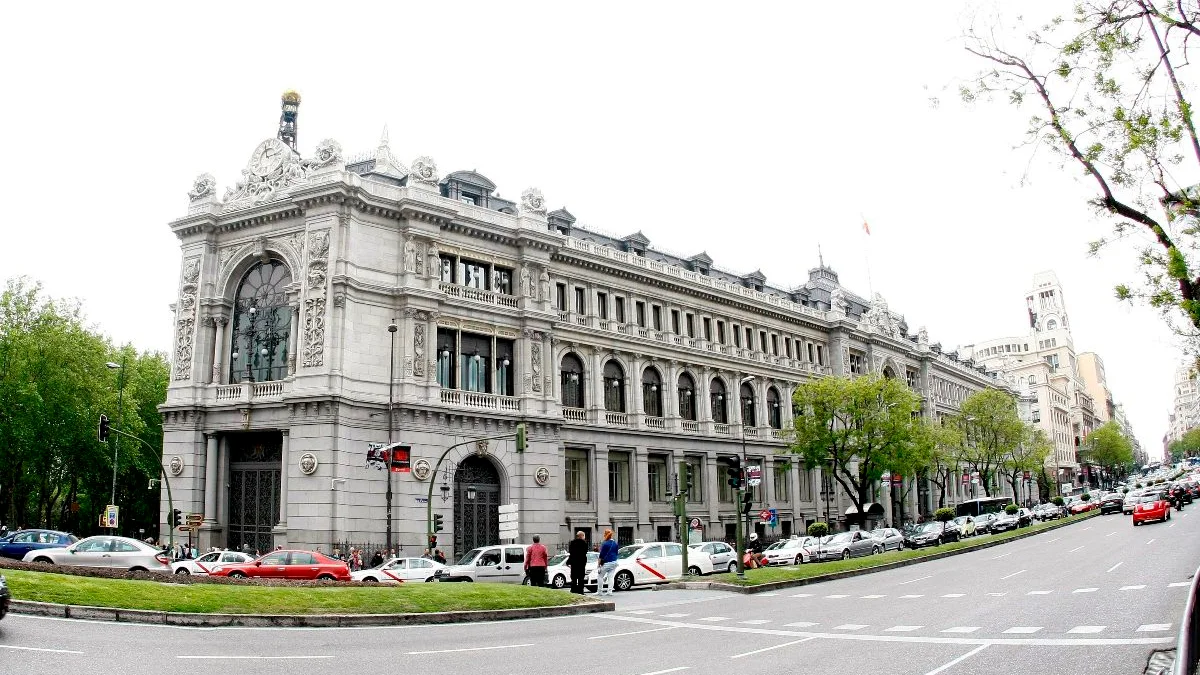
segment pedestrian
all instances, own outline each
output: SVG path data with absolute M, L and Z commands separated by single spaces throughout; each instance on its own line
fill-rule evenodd
M 378 568 L 383 564 L 384 560 L 382 553 L 379 549 L 377 549 L 371 559 L 370 564 L 372 568 Z
M 584 594 L 584 588 L 588 548 L 584 532 L 581 530 L 576 532 L 575 537 L 568 546 L 568 554 L 567 563 L 570 569 L 571 579 L 571 592 L 577 594 Z
M 351 567 L 352 571 L 357 571 L 361 570 L 363 566 L 362 555 L 362 551 L 358 549 L 354 549 L 353 554 Z
M 440 564 L 444 565 L 448 562 L 443 552 L 439 549 L 436 549 L 434 555 L 434 561 Z
M 533 535 L 532 544 L 526 549 L 524 565 L 525 573 L 530 586 L 541 587 L 545 586 L 546 576 L 546 570 L 548 563 L 548 553 L 545 546 L 541 544 L 539 535 Z
M 603 536 L 604 540 L 599 549 L 599 558 L 600 568 L 598 572 L 598 581 L 597 588 L 598 594 L 612 596 L 614 592 L 618 546 L 613 537 L 612 529 L 606 529 Z

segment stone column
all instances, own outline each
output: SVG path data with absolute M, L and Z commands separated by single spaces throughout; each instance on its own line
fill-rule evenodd
M 700 431 L 706 435 L 712 435 L 712 414 L 710 392 L 710 380 L 713 374 L 706 368 L 702 368 L 696 374 L 698 378 L 695 394 L 695 403 Z
M 594 502 L 596 509 L 596 526 L 602 536 L 603 527 L 611 527 L 611 520 L 609 515 L 608 470 L 608 462 L 609 452 L 607 448 L 597 447 L 593 454 L 594 458 L 593 466 L 594 484 Z
M 213 317 L 214 335 L 214 349 L 212 367 L 212 376 L 210 381 L 214 384 L 221 384 L 223 379 L 224 345 L 225 332 L 224 327 L 227 323 L 227 319 L 223 317 Z
M 300 305 L 298 301 L 289 302 L 290 314 L 290 323 L 288 339 L 288 375 L 294 375 L 296 371 L 298 335 L 301 331 L 300 318 Z
M 286 533 L 287 524 L 288 502 L 289 469 L 291 464 L 291 460 L 289 452 L 289 445 L 290 433 L 288 429 L 281 430 L 282 440 L 281 455 L 280 494 L 280 502 L 277 528 L 281 529 Z
M 216 525 L 217 493 L 219 480 L 218 475 L 218 436 L 214 434 L 206 434 L 206 454 L 204 496 L 204 525 Z
M 644 428 L 644 417 L 646 416 L 642 394 L 642 370 L 647 364 L 643 362 L 640 355 L 635 353 L 631 356 L 630 367 L 630 372 L 626 374 L 626 409 L 630 414 L 632 428 Z
M 597 348 L 592 348 L 592 359 L 593 363 L 592 372 L 592 385 L 591 408 L 595 411 L 596 423 L 603 424 L 605 420 L 605 385 L 603 369 L 603 354 L 601 350 Z
M 669 420 L 668 428 L 678 428 L 680 419 L 679 410 L 678 384 L 679 376 L 679 365 L 677 361 L 672 360 L 667 362 L 666 371 L 663 378 L 662 391 L 663 416 Z
M 725 480 L 722 470 L 723 464 L 718 463 L 716 453 L 710 452 L 705 455 L 704 477 L 705 487 L 704 495 L 708 513 L 708 524 L 705 538 L 710 540 L 723 537 L 724 533 L 714 528 L 720 528 L 719 507 L 720 481 Z
M 793 512 L 793 532 L 799 534 L 804 534 L 804 525 L 802 513 L 803 509 L 800 487 L 803 479 L 803 471 L 796 456 L 791 456 L 791 468 L 788 473 L 788 478 L 790 482 L 790 500 Z
M 650 526 L 650 517 L 649 486 L 647 478 L 648 466 L 648 455 L 646 447 L 636 447 L 633 456 L 634 469 L 633 484 L 636 488 L 636 497 L 638 528 L 638 536 L 643 536 L 641 528 Z

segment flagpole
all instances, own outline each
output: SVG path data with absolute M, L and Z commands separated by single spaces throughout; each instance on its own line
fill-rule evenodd
M 871 274 L 869 254 L 870 250 L 870 231 L 868 223 L 862 213 L 860 213 L 864 235 L 866 240 L 864 248 L 864 256 L 868 281 L 868 286 L 870 297 L 873 301 L 874 295 L 873 286 Z

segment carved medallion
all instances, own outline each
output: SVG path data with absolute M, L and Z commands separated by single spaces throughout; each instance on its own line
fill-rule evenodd
M 318 466 L 318 461 L 315 455 L 310 452 L 305 452 L 300 458 L 298 463 L 301 471 L 304 475 L 310 475 L 314 474 Z
M 179 476 L 183 473 L 184 467 L 184 459 L 180 456 L 177 455 L 172 457 L 169 463 L 169 470 L 172 476 Z
M 544 466 L 536 468 L 534 475 L 535 483 L 539 486 L 544 486 L 548 483 L 550 475 L 549 469 Z
M 429 462 L 424 459 L 419 459 L 412 464 L 411 470 L 412 476 L 418 480 L 423 481 L 429 478 L 432 469 Z

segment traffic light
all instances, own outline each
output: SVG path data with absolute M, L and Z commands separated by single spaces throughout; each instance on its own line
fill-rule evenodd
M 726 456 L 719 459 L 727 465 L 728 484 L 732 489 L 737 490 L 741 487 L 743 480 L 743 471 L 741 465 L 741 459 L 737 456 Z
M 433 515 L 433 532 L 439 532 L 444 530 L 444 516 L 438 512 Z
M 692 465 L 688 464 L 685 468 L 685 476 L 684 474 L 685 483 L 681 490 L 683 493 L 687 494 L 691 492 L 695 483 L 694 478 L 694 469 Z
M 106 442 L 109 436 L 109 419 L 106 414 L 101 414 L 99 418 L 98 433 L 98 438 L 101 443 Z
M 752 493 L 746 492 L 743 498 L 743 516 L 749 516 L 752 510 L 753 504 L 753 498 Z
M 516 429 L 516 452 L 520 453 L 524 452 L 527 446 L 526 429 L 525 423 L 518 423 Z
M 431 554 L 436 550 L 437 546 L 437 539 L 436 535 L 429 536 L 429 544 L 428 549 Z
M 410 458 L 411 454 L 411 446 L 403 445 L 396 445 L 391 448 L 389 460 L 391 472 L 411 472 Z
M 177 509 L 173 509 L 171 513 L 170 520 L 171 527 L 174 528 L 179 527 L 182 523 L 182 517 L 181 510 Z

